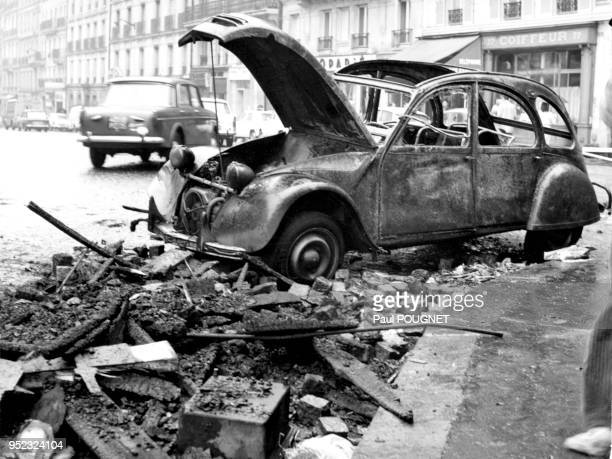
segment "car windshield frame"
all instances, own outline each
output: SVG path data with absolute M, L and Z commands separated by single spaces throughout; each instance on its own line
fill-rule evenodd
M 110 84 L 102 106 L 135 107 L 168 107 L 176 105 L 176 93 L 173 85 L 161 82 L 139 81 L 121 81 Z M 147 87 L 148 91 L 142 91 Z M 137 102 L 133 98 L 138 98 Z M 116 95 L 117 91 L 121 91 Z M 137 90 L 140 86 L 140 91 Z M 162 91 L 165 91 L 165 95 Z
M 360 116 L 362 121 L 380 148 L 386 144 L 401 123 L 401 118 L 406 115 L 416 92 L 415 86 L 373 78 L 368 76 L 359 76 L 336 73 L 333 78 L 347 98 L 349 102 Z M 348 85 L 364 87 L 369 90 L 367 95 L 360 95 L 366 99 L 365 114 L 357 107 L 348 95 L 346 89 Z M 384 94 L 399 97 L 401 106 L 385 104 L 380 104 Z M 397 120 L 381 122 L 377 119 L 381 112 L 397 112 Z M 376 113 L 376 120 L 372 117 Z

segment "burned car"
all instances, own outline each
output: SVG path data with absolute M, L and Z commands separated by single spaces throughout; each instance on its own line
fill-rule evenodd
M 525 248 L 531 260 L 541 259 L 543 251 L 570 245 L 579 238 L 583 227 L 600 219 L 598 205 L 570 119 L 558 95 L 543 85 L 519 76 L 463 70 L 439 64 L 380 60 L 355 63 L 331 77 L 302 45 L 282 31 L 249 16 L 223 15 L 208 19 L 181 38 L 180 45 L 201 40 L 215 40 L 237 56 L 253 74 L 286 128 L 283 132 L 240 144 L 226 150 L 175 148 L 150 188 L 148 228 L 168 240 L 192 250 L 231 256 L 247 253 L 260 255 L 285 275 L 302 282 L 333 274 L 341 263 L 346 250 L 382 250 L 526 228 Z M 544 110 L 555 114 L 543 117 Z
M 140 156 L 143 161 L 148 161 L 151 153 L 156 152 L 161 156 L 168 157 L 172 144 L 177 143 L 185 145 L 210 145 L 216 125 L 215 114 L 205 109 L 202 104 L 198 88 L 189 80 L 159 77 L 128 77 L 110 81 L 104 102 L 100 106 L 83 108 L 80 115 L 80 125 L 81 135 L 78 140 L 89 149 L 91 163 L 96 169 L 103 166 L 106 156 L 118 153 L 128 153 Z

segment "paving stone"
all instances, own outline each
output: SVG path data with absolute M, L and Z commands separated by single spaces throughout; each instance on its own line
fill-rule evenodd
M 310 287 L 308 285 L 297 283 L 293 283 L 295 284 L 292 284 L 288 291 L 290 293 L 301 298 L 306 298 L 308 295 L 310 291 Z
M 304 422 L 309 422 L 313 424 L 321 417 L 329 411 L 330 405 L 329 401 L 311 394 L 307 394 L 298 400 L 296 407 L 296 412 L 300 420 Z
M 202 387 L 202 391 L 186 402 L 180 416 L 177 445 L 179 451 L 185 451 L 190 447 L 208 449 L 219 452 L 223 457 L 262 459 L 270 457 L 288 429 L 289 399 L 289 389 L 281 384 L 258 380 L 221 376 L 212 376 Z
M 323 293 L 327 293 L 331 291 L 333 285 L 331 280 L 324 277 L 319 276 L 314 281 L 312 286 L 312 290 Z
M 348 434 L 348 427 L 344 421 L 341 418 L 332 416 L 325 416 L 319 418 L 317 422 L 317 427 L 322 435 L 333 434 L 338 435 L 345 438 Z

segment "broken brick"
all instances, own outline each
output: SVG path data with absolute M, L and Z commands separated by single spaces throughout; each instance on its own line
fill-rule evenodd
M 328 400 L 309 394 L 307 394 L 298 400 L 296 407 L 296 412 L 300 420 L 304 422 L 309 422 L 313 424 L 322 416 L 328 412 L 330 407 L 330 403 Z
M 149 257 L 155 257 L 159 256 L 165 252 L 165 246 L 163 243 L 155 242 L 149 242 L 147 245 L 148 253 Z
M 74 260 L 73 256 L 67 253 L 57 253 L 52 256 L 52 272 L 55 277 L 56 275 L 56 270 L 58 266 L 72 266 Z
M 338 313 L 337 306 L 330 304 L 322 306 L 315 309 L 314 316 L 317 320 L 322 321 L 330 321 L 339 317 Z
M 262 293 L 271 293 L 277 290 L 277 281 L 269 282 L 261 283 L 253 287 L 249 290 L 243 293 L 249 295 L 256 295 Z
M 338 417 L 329 416 L 325 416 L 319 418 L 317 422 L 317 427 L 319 431 L 322 435 L 333 434 L 338 435 L 345 438 L 348 434 L 348 427 L 344 421 Z
M 338 269 L 335 274 L 335 279 L 346 282 L 349 278 L 349 270 L 347 269 Z
M 374 352 L 373 348 L 369 345 L 361 342 L 357 340 L 350 334 L 346 333 L 346 334 L 339 335 L 336 339 L 341 345 L 344 350 L 355 357 L 358 360 L 363 363 L 369 362 L 373 356 Z

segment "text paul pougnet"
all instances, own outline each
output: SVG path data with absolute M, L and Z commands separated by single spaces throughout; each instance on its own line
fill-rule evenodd
M 473 294 L 426 294 L 422 292 L 417 295 L 399 291 L 394 294 L 388 295 L 379 294 L 373 296 L 373 307 L 372 322 L 380 324 L 420 324 L 446 323 L 451 311 L 460 312 L 467 308 L 483 308 L 485 293 Z

